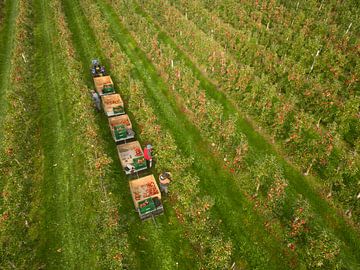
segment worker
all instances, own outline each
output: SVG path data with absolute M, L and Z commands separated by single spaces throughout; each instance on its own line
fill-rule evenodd
M 128 138 L 129 137 L 134 137 L 135 135 L 135 133 L 132 129 L 128 128 L 126 130 Z
M 149 144 L 144 148 L 144 157 L 146 160 L 148 168 L 151 168 L 152 166 L 153 157 L 152 156 L 152 146 L 153 145 Z
M 92 75 L 92 76 L 96 76 L 96 71 L 94 67 L 91 69 Z
M 106 75 L 105 68 L 104 66 L 101 66 L 101 70 L 100 71 L 103 76 L 105 76 Z
M 91 90 L 92 99 L 97 110 L 97 111 L 101 111 L 101 101 L 99 96 L 98 93 L 93 90 Z
M 135 169 L 134 165 L 130 164 L 127 164 L 125 167 L 125 171 L 127 171 L 131 173 L 131 174 L 135 173 Z
M 171 173 L 169 172 L 164 172 L 159 175 L 160 188 L 161 192 L 164 192 L 166 196 L 168 193 L 168 185 L 170 184 L 171 180 Z

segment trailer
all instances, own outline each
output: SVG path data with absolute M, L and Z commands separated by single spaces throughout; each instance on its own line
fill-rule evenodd
M 95 86 L 97 93 L 101 96 L 107 95 L 115 93 L 114 86 L 113 82 L 110 76 L 101 76 L 99 77 L 95 77 L 93 78 Z
M 127 114 L 123 114 L 125 115 L 116 116 L 108 118 L 109 125 L 113 138 L 116 143 L 120 143 L 134 138 L 135 137 L 135 133 L 132 129 L 132 125 L 130 120 Z
M 149 175 L 135 180 L 131 180 L 129 183 L 131 193 L 135 208 L 138 213 L 141 220 L 144 220 L 162 214 L 164 210 L 161 200 L 161 193 L 153 175 Z
M 129 143 L 118 145 L 117 144 L 118 157 L 119 155 L 120 162 L 124 170 L 127 175 L 134 174 L 136 173 L 147 169 L 147 164 L 140 144 L 138 141 L 134 141 Z
M 100 96 L 103 108 L 105 113 L 108 117 L 108 123 L 114 140 L 117 146 L 117 150 L 120 162 L 125 174 L 129 176 L 129 185 L 135 208 L 141 220 L 152 218 L 156 224 L 154 217 L 163 213 L 164 209 L 161 199 L 161 193 L 153 175 L 142 176 L 148 174 L 145 172 L 148 167 L 142 148 L 139 142 L 135 140 L 135 133 L 132 129 L 132 124 L 128 115 L 125 113 L 123 100 L 120 95 L 115 93 L 114 84 L 110 76 L 107 76 L 104 65 L 103 67 L 98 59 L 93 59 L 90 70 L 94 83 L 97 94 Z M 92 90 L 92 95 L 98 102 L 98 97 Z M 142 172 L 141 176 L 139 172 Z
M 124 104 L 119 94 L 112 94 L 110 95 L 102 96 L 102 103 L 105 114 L 109 117 L 125 114 L 124 108 Z

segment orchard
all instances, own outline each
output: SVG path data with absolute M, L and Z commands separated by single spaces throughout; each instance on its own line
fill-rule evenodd
M 360 269 L 360 68 L 360 7 L 357 1 L 325 1 L 145 0 L 0 0 L 0 269 L 356 269 Z M 93 108 L 90 92 L 94 87 L 89 70 L 91 59 L 101 59 L 112 79 L 139 141 L 153 146 L 155 165 L 150 171 L 156 176 L 170 170 L 172 177 L 168 195 L 163 196 L 164 213 L 151 220 L 140 221 L 134 209 L 127 177 L 122 169 L 106 116 Z M 137 198 L 158 192 L 152 182 L 145 191 L 137 190 Z

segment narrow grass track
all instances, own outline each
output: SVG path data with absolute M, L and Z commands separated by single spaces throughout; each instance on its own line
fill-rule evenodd
M 313 189 L 303 176 L 299 173 L 280 156 L 260 135 L 255 132 L 247 121 L 239 119 L 237 127 L 238 131 L 245 133 L 248 138 L 250 143 L 260 155 L 270 154 L 276 156 L 283 167 L 286 175 L 295 191 L 295 193 L 299 193 L 309 200 L 320 220 L 321 225 L 329 228 L 334 231 L 337 236 L 346 243 L 345 249 L 347 254 L 346 257 L 351 261 L 355 258 L 358 260 L 359 249 L 357 232 L 348 225 L 342 217 L 323 200 L 319 196 Z M 207 80 L 185 54 L 180 51 L 176 46 L 172 40 L 167 37 L 164 33 L 160 33 L 160 38 L 174 47 L 178 52 L 179 57 L 186 61 L 200 80 L 203 87 L 211 97 L 219 101 L 230 115 L 237 112 L 236 108 L 227 100 L 225 96 L 217 91 L 214 85 L 211 84 L 209 80 Z M 125 46 L 121 40 L 124 40 L 124 33 L 121 33 L 122 26 L 121 26 L 119 21 L 115 22 L 116 20 L 114 14 L 110 9 L 111 8 L 105 6 L 103 9 L 107 11 L 108 13 L 109 20 L 113 26 L 114 35 L 118 36 L 117 41 Z M 133 44 L 127 52 L 128 54 L 132 47 L 137 46 Z M 157 100 L 158 107 L 161 102 Z M 140 62 L 136 64 L 139 66 Z
M 14 44 L 14 40 L 16 28 L 16 20 L 18 12 L 18 0 L 7 0 L 4 5 L 4 10 L 1 14 L 5 14 L 2 24 L 0 28 L 1 32 L 0 33 L 0 141 L 2 136 L 1 127 L 3 122 L 3 118 L 7 107 L 6 100 L 6 93 L 10 86 L 10 80 L 11 60 L 13 52 Z
M 16 0 L 12 1 L 8 0 L 0 6 L 5 9 L 1 11 L 1 15 L 5 15 L 5 17 L 1 19 L 0 34 L 0 154 L 4 153 L 3 152 L 2 146 L 3 128 L 4 118 L 6 114 L 7 108 L 8 106 L 6 98 L 7 93 L 10 86 L 11 59 L 13 54 L 14 40 L 15 34 L 13 34 L 16 28 L 16 22 L 18 3 Z M 2 190 L 5 183 L 4 181 L 0 181 L 0 190 Z M 0 206 L 2 202 L 2 198 L 0 196 Z
M 283 168 L 286 177 L 289 181 L 292 187 L 292 192 L 297 193 L 308 199 L 321 221 L 322 226 L 330 228 L 350 248 L 348 257 L 352 257 L 350 254 L 354 254 L 359 263 L 360 257 L 359 235 L 357 231 L 347 224 L 343 217 L 338 214 L 336 210 L 331 207 L 315 190 L 313 186 L 314 183 L 311 179 L 310 181 L 301 174 L 278 153 L 262 136 L 258 134 L 244 118 L 239 118 L 237 125 L 237 132 L 243 133 L 247 136 L 249 143 L 256 153 L 260 155 L 275 155 Z M 225 95 L 218 91 L 216 87 L 196 66 L 190 59 L 175 43 L 171 38 L 156 25 L 159 31 L 158 39 L 163 42 L 170 45 L 177 53 L 178 58 L 173 60 L 183 60 L 193 72 L 200 83 L 201 88 L 205 90 L 208 95 L 222 105 L 226 115 L 237 114 L 241 114 Z M 138 12 L 143 16 L 151 23 L 154 18 L 150 18 L 139 6 Z M 255 155 L 254 159 L 258 158 Z
M 147 96 L 152 105 L 156 110 L 163 126 L 167 128 L 173 135 L 179 147 L 186 153 L 195 158 L 193 168 L 202 179 L 201 184 L 204 194 L 207 194 L 215 198 L 216 204 L 214 208 L 214 216 L 222 220 L 223 232 L 233 240 L 236 246 L 236 250 L 235 258 L 246 258 L 252 267 L 266 266 L 270 268 L 276 268 L 280 266 L 281 254 L 281 243 L 267 235 L 263 230 L 261 225 L 261 219 L 253 214 L 251 205 L 244 199 L 236 186 L 231 179 L 230 175 L 218 168 L 220 163 L 217 158 L 209 156 L 207 146 L 194 127 L 181 112 L 168 92 L 166 87 L 157 74 L 155 69 L 147 59 L 144 53 L 139 50 L 127 31 L 123 27 L 113 10 L 108 5 L 100 4 L 101 7 L 107 19 L 110 23 L 114 38 L 120 45 L 134 64 L 135 68 L 133 76 L 138 77 L 146 84 L 148 90 Z M 260 243 L 265 246 L 265 248 L 260 247 Z
M 13 50 L 17 53 L 13 53 L 11 61 L 12 65 L 9 77 L 11 84 L 7 90 L 6 97 L 6 101 L 8 104 L 4 110 L 5 112 L 2 119 L 1 134 L 0 165 L 1 192 L 0 199 L 0 269 L 27 269 L 31 264 L 33 253 L 32 242 L 29 236 L 29 214 L 32 196 L 31 187 L 37 172 L 33 157 L 38 153 L 38 143 L 37 124 L 35 120 L 37 116 L 37 105 L 34 101 L 35 99 L 32 93 L 27 89 L 31 89 L 31 73 L 29 67 L 29 62 L 24 62 L 22 56 L 19 52 L 24 53 L 24 55 L 31 55 L 32 50 L 31 43 L 31 38 L 29 38 L 29 30 L 31 9 L 26 1 L 20 0 L 17 7 L 16 31 L 14 35 L 15 40 Z
M 108 129 L 106 116 L 100 115 L 97 118 L 97 123 L 101 131 L 101 136 L 107 140 L 105 147 L 111 158 L 116 161 L 112 167 L 112 183 L 109 190 L 119 198 L 121 218 L 124 222 L 121 226 L 129 232 L 130 251 L 136 255 L 131 269 L 171 269 L 175 267 L 176 263 L 181 261 L 180 265 L 185 269 L 189 269 L 196 265 L 196 259 L 195 254 L 191 254 L 192 249 L 188 241 L 184 239 L 183 232 L 177 221 L 174 213 L 165 201 L 165 215 L 157 218 L 158 229 L 149 221 L 141 223 L 134 211 L 128 184 L 128 180 L 121 170 L 116 151 L 115 145 Z M 90 76 L 88 66 L 92 58 L 98 57 L 109 66 L 111 64 L 115 65 L 118 63 L 112 63 L 111 59 L 106 59 L 102 52 L 101 41 L 97 39 L 92 30 L 89 26 L 86 18 L 79 5 L 79 1 L 72 1 L 64 0 L 63 6 L 72 36 L 74 47 L 82 64 L 82 80 L 91 88 L 94 86 Z M 148 239 L 145 241 L 138 240 L 144 237 Z M 161 256 L 159 256 L 157 250 L 161 250 Z M 137 112 L 127 112 L 130 115 Z M 136 123 L 133 124 L 137 132 Z M 183 249 L 179 250 L 180 245 Z
M 43 168 L 42 167 L 43 179 L 38 188 L 40 195 L 39 209 L 37 214 L 39 222 L 38 227 L 38 236 L 37 261 L 41 262 L 47 267 L 56 268 L 62 266 L 70 266 L 76 263 L 69 258 L 78 242 L 72 237 L 81 237 L 72 235 L 69 226 L 71 226 L 70 195 L 77 177 L 81 170 L 73 170 L 75 166 L 71 153 L 73 145 L 71 130 L 67 127 L 71 121 L 70 106 L 66 101 L 65 95 L 67 85 L 63 83 L 66 79 L 62 62 L 58 53 L 59 48 L 54 44 L 56 34 L 53 17 L 48 6 L 49 2 L 44 0 L 36 0 L 34 4 L 37 12 L 35 19 L 35 46 L 37 50 L 34 63 L 37 69 L 34 83 L 38 93 L 40 108 L 41 133 Z

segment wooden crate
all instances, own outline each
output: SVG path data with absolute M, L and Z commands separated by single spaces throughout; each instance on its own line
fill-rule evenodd
M 134 165 L 134 159 L 143 158 L 145 163 L 144 162 L 144 167 L 139 169 L 134 170 L 134 173 L 135 172 L 147 169 L 146 162 L 144 158 L 144 156 L 140 143 L 137 141 L 133 141 L 135 142 L 132 142 L 120 145 L 117 146 L 118 155 L 120 160 L 120 162 L 126 174 L 131 174 L 131 172 L 124 169 L 129 165 Z
M 102 96 L 102 103 L 104 111 L 107 116 L 113 116 L 118 115 L 125 114 L 124 108 L 124 104 L 119 94 L 110 94 L 112 95 L 108 95 Z M 120 109 L 119 111 L 114 110 L 117 108 L 121 108 Z
M 108 119 L 110 129 L 113 137 L 115 141 L 119 141 L 116 138 L 114 130 L 114 127 L 118 125 L 123 125 L 128 129 L 132 129 L 132 125 L 130 120 L 127 114 L 123 114 L 125 115 L 116 116 L 109 118 Z M 130 137 L 128 138 L 133 138 L 134 136 Z M 128 139 L 127 137 L 126 139 Z
M 99 95 L 102 96 L 104 95 L 103 90 L 104 85 L 112 85 L 113 88 L 114 86 L 113 82 L 110 76 L 102 76 L 100 77 L 95 77 L 93 78 L 96 90 Z M 109 94 L 111 94 L 110 92 Z
M 138 204 L 139 202 L 151 197 L 152 198 L 157 197 L 161 200 L 161 193 L 155 179 L 153 175 L 149 175 L 135 180 L 131 180 L 129 183 L 131 193 L 135 208 L 137 209 L 138 208 Z M 145 194 L 150 191 L 148 188 L 148 185 L 151 185 L 151 193 Z

